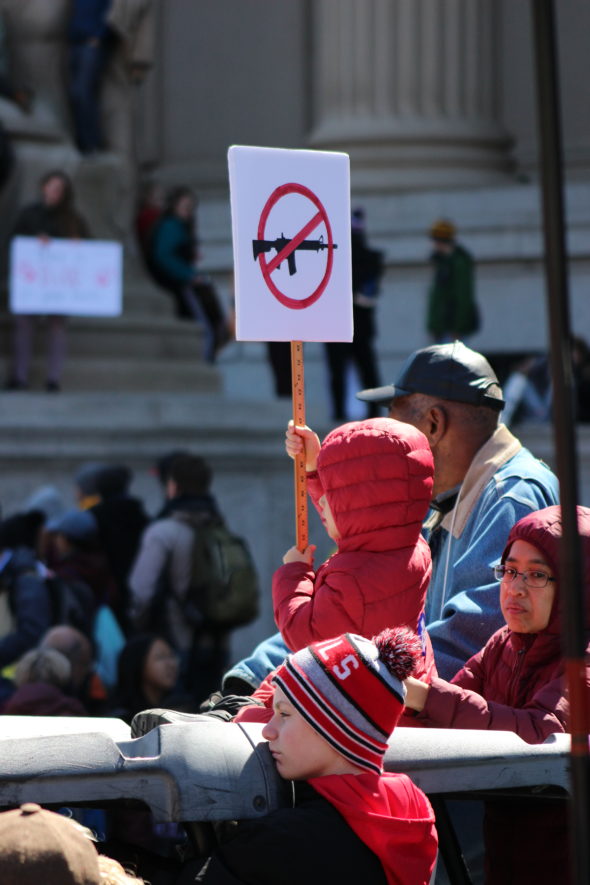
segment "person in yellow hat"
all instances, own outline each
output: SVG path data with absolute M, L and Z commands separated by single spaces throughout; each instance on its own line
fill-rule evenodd
M 464 339 L 478 330 L 480 324 L 479 313 L 475 297 L 475 286 L 474 263 L 471 254 L 462 246 L 456 242 L 456 227 L 450 220 L 442 218 L 434 222 L 430 228 L 429 234 L 433 247 L 431 261 L 434 267 L 434 272 L 428 296 L 427 329 L 435 343 L 447 343 L 456 339 Z

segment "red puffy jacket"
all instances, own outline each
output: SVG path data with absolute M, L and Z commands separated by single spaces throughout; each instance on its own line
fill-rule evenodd
M 410 425 L 386 417 L 345 424 L 331 432 L 322 443 L 316 472 L 308 474 L 308 490 L 316 506 L 321 496 L 326 495 L 340 534 L 337 551 L 315 571 L 305 563 L 295 562 L 281 566 L 273 576 L 273 603 L 276 622 L 288 646 L 295 652 L 313 642 L 350 632 L 371 638 L 386 627 L 407 626 L 416 631 L 422 614 L 431 573 L 430 549 L 421 534 L 422 523 L 430 503 L 433 480 L 433 458 L 426 436 Z M 424 632 L 425 658 L 415 675 L 429 679 L 436 673 L 429 637 Z M 238 720 L 266 721 L 271 711 L 247 707 L 237 715 Z M 273 690 L 269 683 L 270 675 L 254 694 L 255 698 L 270 705 Z
M 318 459 L 317 472 L 308 475 L 308 489 L 315 505 L 325 493 L 340 534 L 337 552 L 315 571 L 304 563 L 290 563 L 277 569 L 273 578 L 273 604 L 276 623 L 287 645 L 295 652 L 313 642 L 349 632 L 371 637 L 387 626 L 406 625 L 415 630 L 424 606 L 431 570 L 430 550 L 421 535 L 422 524 L 430 502 L 433 478 L 432 454 L 425 436 L 412 426 L 385 417 L 346 424 L 331 432 L 323 442 Z

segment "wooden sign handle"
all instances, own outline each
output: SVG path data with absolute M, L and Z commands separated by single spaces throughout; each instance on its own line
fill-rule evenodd
M 308 546 L 307 484 L 305 455 L 303 454 L 294 459 L 295 522 L 296 526 L 296 545 L 299 551 L 303 552 Z M 304 366 L 302 341 L 291 341 L 292 406 L 294 424 L 302 426 L 306 424 L 305 413 Z

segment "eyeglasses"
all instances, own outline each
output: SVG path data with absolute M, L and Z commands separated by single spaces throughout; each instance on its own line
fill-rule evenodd
M 518 572 L 515 568 L 503 565 L 496 565 L 493 570 L 495 578 L 499 581 L 505 580 L 512 583 L 520 576 L 527 587 L 534 589 L 541 589 L 545 587 L 548 582 L 555 582 L 556 578 L 548 576 L 546 573 L 536 570 L 529 570 L 522 572 Z

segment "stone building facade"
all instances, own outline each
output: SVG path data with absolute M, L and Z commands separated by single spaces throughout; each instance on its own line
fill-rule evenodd
M 471 342 L 476 347 L 498 355 L 545 349 L 547 339 L 542 250 L 531 4 L 500 0 L 291 0 L 271 4 L 256 0 L 227 0 L 214 4 L 178 0 L 160 5 L 157 60 L 144 91 L 140 156 L 144 170 L 165 181 L 191 183 L 199 193 L 203 264 L 217 276 L 229 302 L 231 298 L 231 248 L 225 152 L 230 144 L 345 150 L 350 154 L 353 203 L 365 206 L 370 238 L 386 252 L 388 269 L 379 307 L 379 352 L 383 375 L 388 378 L 408 350 L 428 343 L 424 323 L 426 290 L 430 273 L 426 229 L 441 214 L 456 221 L 462 242 L 476 255 L 482 326 Z M 590 7 L 582 0 L 556 2 L 569 231 L 572 314 L 575 330 L 590 338 L 589 281 L 590 130 L 584 89 L 590 67 L 583 36 L 590 26 Z M 221 365 L 229 393 L 269 395 L 270 380 L 260 345 L 239 342 L 228 349 Z M 326 395 L 322 346 L 309 345 L 307 358 L 313 391 Z

